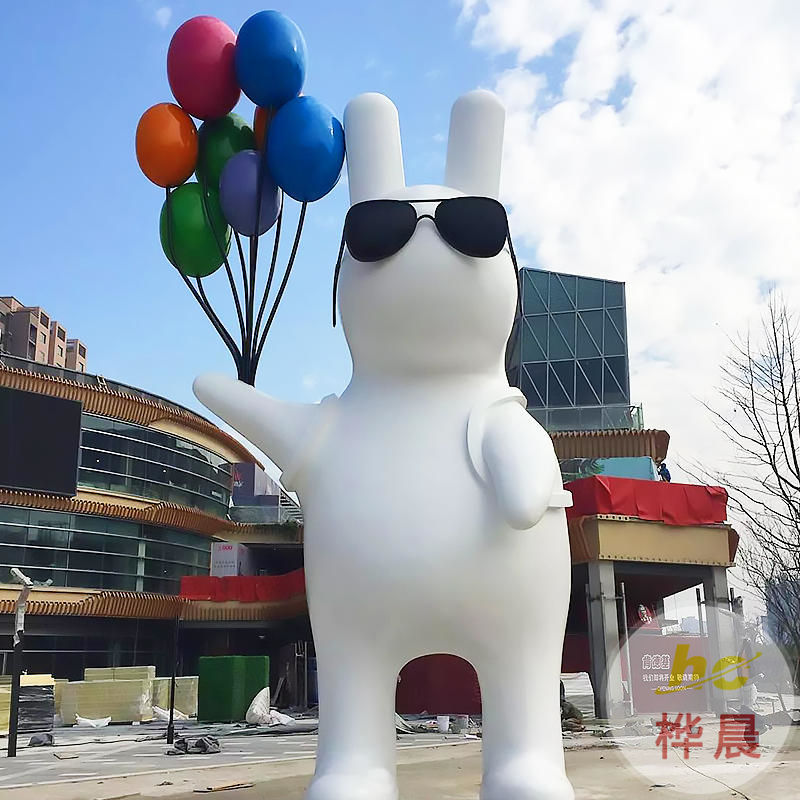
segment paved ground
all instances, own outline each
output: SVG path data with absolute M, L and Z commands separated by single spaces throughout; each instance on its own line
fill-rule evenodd
M 171 771 L 153 775 L 99 781 L 53 784 L 46 788 L 47 800 L 121 800 L 125 798 L 153 798 L 173 800 L 197 800 L 196 790 L 208 787 L 252 782 L 255 786 L 215 793 L 214 800 L 301 800 L 313 769 L 313 760 L 304 760 L 254 763 L 245 766 Z M 398 753 L 398 774 L 402 800 L 478 800 L 480 774 L 480 744 L 473 742 L 454 746 L 412 749 L 407 747 Z M 674 775 L 674 783 L 685 790 L 679 793 L 674 787 L 651 785 L 633 773 L 621 758 L 618 750 L 593 748 L 585 750 L 569 750 L 566 755 L 568 773 L 575 787 L 577 800 L 639 800 L 646 797 L 655 800 L 676 800 L 699 796 L 690 792 L 697 776 L 688 771 Z M 797 797 L 797 788 L 800 777 L 800 762 L 788 756 L 785 761 L 777 762 L 767 775 L 745 788 L 746 795 L 725 790 L 713 795 L 702 795 L 710 800 L 738 797 L 748 800 L 771 800 Z M 42 788 L 33 787 L 3 791 L 3 800 L 42 800 Z
M 146 739 L 164 730 L 158 726 L 134 727 L 114 727 L 90 734 L 76 728 L 56 732 L 59 745 L 53 748 L 24 748 L 17 759 L 0 758 L 0 788 L 3 800 L 41 800 L 44 791 L 48 800 L 121 800 L 125 798 L 168 798 L 174 800 L 197 800 L 196 790 L 251 782 L 255 786 L 214 793 L 215 800 L 301 800 L 313 770 L 316 734 L 253 735 L 243 728 L 217 726 L 223 752 L 211 755 L 165 756 L 166 744 L 163 739 Z M 638 747 L 636 738 L 610 740 L 587 735 L 565 740 L 567 770 L 579 800 L 603 800 L 650 797 L 665 800 L 700 796 L 717 799 L 734 797 L 756 800 L 799 797 L 800 778 L 800 729 L 795 728 L 769 768 L 737 793 L 724 788 L 712 777 L 677 760 L 659 778 L 647 780 L 635 772 L 621 755 L 624 749 Z M 480 780 L 480 742 L 453 735 L 419 734 L 401 736 L 398 742 L 398 772 L 402 800 L 477 800 Z M 204 730 L 193 724 L 187 730 L 194 736 Z M 104 742 L 91 741 L 100 735 Z
M 160 727 L 142 726 L 137 729 L 122 726 L 101 731 L 104 741 L 97 741 L 83 730 L 73 729 L 55 730 L 56 747 L 21 748 L 16 759 L 5 758 L 5 741 L 2 742 L 4 757 L 0 758 L 0 790 L 50 783 L 73 782 L 83 780 L 101 780 L 113 777 L 149 773 L 162 773 L 177 769 L 195 769 L 201 767 L 243 766 L 248 764 L 314 759 L 318 737 L 314 734 L 270 735 L 248 735 L 246 729 L 231 733 L 230 729 L 217 731 L 228 734 L 219 737 L 222 752 L 208 755 L 190 754 L 169 757 L 165 753 L 168 747 L 164 739 L 149 740 L 144 737 L 158 734 Z M 397 743 L 400 749 L 462 744 L 466 741 L 463 736 L 432 734 L 410 734 L 401 736 Z M 194 726 L 186 732 L 194 738 L 205 730 Z

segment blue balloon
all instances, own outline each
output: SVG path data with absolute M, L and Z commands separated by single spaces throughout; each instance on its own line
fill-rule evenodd
M 220 179 L 219 188 L 220 205 L 226 220 L 238 233 L 248 236 L 261 235 L 270 229 L 276 221 L 280 210 L 281 193 L 261 159 L 261 154 L 253 150 L 243 150 L 231 157 L 224 166 Z M 259 180 L 261 184 L 261 194 L 260 209 L 257 197 Z M 256 226 L 257 209 L 260 223 Z
M 300 93 L 305 79 L 307 56 L 306 44 L 302 32 L 293 21 L 278 11 L 268 10 L 256 13 L 244 23 L 238 34 L 235 52 L 235 66 L 238 83 L 246 96 L 258 106 L 266 108 L 278 108 Z
M 270 124 L 267 142 L 267 161 L 270 172 L 278 185 L 290 196 L 298 201 L 312 202 L 326 195 L 336 184 L 341 173 L 345 152 L 344 132 L 341 124 L 330 109 L 309 96 L 300 96 L 288 102 L 278 111 Z

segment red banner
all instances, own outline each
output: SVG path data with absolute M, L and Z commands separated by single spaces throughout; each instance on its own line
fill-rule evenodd
M 603 514 L 625 516 L 677 526 L 705 525 L 725 522 L 727 518 L 727 492 L 723 488 L 601 476 L 594 476 L 569 483 L 565 486 L 573 494 L 573 507 L 566 510 L 569 518 Z
M 181 578 L 181 587 L 180 596 L 192 600 L 201 600 L 219 602 L 233 601 L 242 602 L 281 602 L 305 594 L 305 578 L 303 568 L 282 575 L 266 576 L 237 576 L 223 577 L 201 576 L 185 576 Z

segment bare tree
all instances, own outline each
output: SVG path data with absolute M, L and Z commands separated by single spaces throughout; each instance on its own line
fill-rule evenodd
M 800 328 L 782 298 L 772 295 L 758 336 L 747 335 L 733 345 L 732 353 L 724 362 L 719 406 L 705 406 L 713 415 L 719 429 L 734 447 L 735 457 L 730 469 L 714 475 L 704 474 L 703 478 L 716 480 L 728 490 L 732 509 L 744 527 L 738 559 L 753 590 L 767 608 L 771 626 L 770 633 L 797 665 L 800 654 L 800 386 Z

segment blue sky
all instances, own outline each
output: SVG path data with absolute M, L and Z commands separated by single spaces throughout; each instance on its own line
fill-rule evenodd
M 139 172 L 134 153 L 134 134 L 140 114 L 153 103 L 172 100 L 166 76 L 166 53 L 172 33 L 181 22 L 200 13 L 221 17 L 236 31 L 250 15 L 266 7 L 257 2 L 148 2 L 144 0 L 48 2 L 7 4 L 0 36 L 4 121 L 0 128 L 4 191 L 0 203 L 4 251 L 0 276 L 0 292 L 43 307 L 88 346 L 90 371 L 144 388 L 198 409 L 190 388 L 195 375 L 206 370 L 234 371 L 229 355 L 161 252 L 156 222 L 164 195 Z M 458 4 L 407 0 L 402 3 L 299 0 L 276 7 L 296 20 L 308 41 L 309 67 L 305 91 L 329 105 L 340 118 L 347 100 L 364 90 L 388 93 L 400 110 L 408 182 L 439 182 L 442 178 L 449 109 L 457 95 L 480 85 L 488 86 L 507 58 L 489 56 L 470 46 L 471 26 L 458 25 Z M 286 399 L 311 400 L 342 390 L 349 377 L 349 359 L 341 331 L 331 329 L 329 312 L 332 275 L 347 199 L 343 185 L 310 207 L 297 264 L 261 362 L 258 387 Z M 232 309 L 223 272 L 208 280 L 220 307 Z M 244 97 L 236 110 L 250 120 L 254 107 Z
M 671 432 L 670 463 L 718 462 L 729 453 L 697 399 L 714 399 L 720 363 L 735 336 L 760 314 L 765 282 L 777 286 L 799 308 L 797 186 L 800 176 L 800 61 L 797 57 L 797 4 L 787 0 L 779 13 L 750 2 L 731 14 L 726 2 L 668 4 L 631 19 L 625 4 L 451 0 L 296 0 L 276 7 L 299 23 L 309 46 L 309 71 L 305 90 L 341 114 L 348 100 L 362 91 L 384 91 L 399 106 L 408 182 L 437 182 L 442 177 L 449 108 L 458 95 L 480 85 L 496 89 L 507 106 L 504 191 L 520 262 L 558 270 L 623 280 L 627 285 L 632 401 L 644 403 L 647 425 Z M 156 229 L 163 193 L 145 179 L 135 162 L 134 137 L 139 116 L 152 104 L 172 100 L 166 78 L 166 51 L 178 24 L 199 13 L 219 16 L 237 31 L 250 15 L 266 7 L 257 1 L 32 0 L 4 4 L 0 38 L 0 149 L 2 161 L 0 292 L 43 307 L 89 346 L 89 370 L 152 391 L 202 411 L 190 392 L 194 375 L 207 370 L 234 372 L 230 357 L 161 252 Z M 351 368 L 342 333 L 330 326 L 330 286 L 347 198 L 343 185 L 311 207 L 297 265 L 261 363 L 258 387 L 282 398 L 313 401 L 344 388 Z M 475 13 L 467 23 L 458 24 L 462 3 Z M 209 280 L 221 289 L 220 305 L 226 292 L 224 274 Z M 244 99 L 237 111 L 250 118 L 253 107 Z

